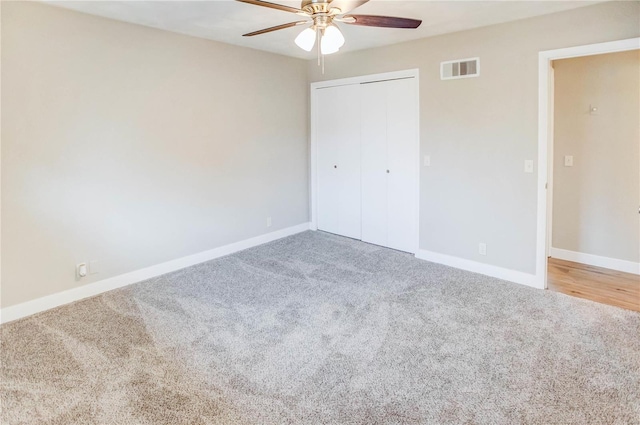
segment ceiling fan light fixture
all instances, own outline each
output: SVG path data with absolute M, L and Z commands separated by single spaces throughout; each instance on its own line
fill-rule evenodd
M 334 25 L 328 25 L 324 30 L 321 41 L 321 54 L 326 55 L 331 54 L 336 52 L 345 44 L 345 39 L 340 30 Z
M 315 44 L 316 40 L 316 31 L 311 27 L 304 29 L 296 38 L 295 42 L 297 46 L 304 50 L 308 52 L 312 50 Z

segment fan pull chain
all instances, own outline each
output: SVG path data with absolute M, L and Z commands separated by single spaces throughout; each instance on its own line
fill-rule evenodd
M 318 66 L 320 66 L 321 62 L 321 50 L 320 46 L 321 40 L 321 35 L 319 30 L 316 30 L 316 38 L 317 56 Z

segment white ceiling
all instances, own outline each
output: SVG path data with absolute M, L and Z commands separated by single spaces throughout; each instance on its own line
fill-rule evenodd
M 69 1 L 44 0 L 49 4 L 118 20 L 232 44 L 249 47 L 295 57 L 311 59 L 315 52 L 308 53 L 297 47 L 292 40 L 305 27 L 295 27 L 253 37 L 241 37 L 244 33 L 301 19 L 298 15 L 229 0 L 197 1 Z M 443 1 L 372 0 L 352 13 L 384 15 L 423 19 L 422 25 L 416 30 L 359 27 L 339 24 L 347 40 L 340 52 L 359 50 L 510 21 L 581 7 L 603 1 L 457 1 L 453 0 Z M 299 7 L 300 1 L 278 0 L 269 1 Z

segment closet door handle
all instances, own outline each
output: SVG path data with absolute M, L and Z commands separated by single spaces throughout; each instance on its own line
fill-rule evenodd
M 387 169 L 386 172 L 388 175 L 390 172 L 390 170 Z

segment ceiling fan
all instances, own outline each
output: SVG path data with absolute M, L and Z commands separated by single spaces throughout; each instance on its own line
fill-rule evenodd
M 396 28 L 414 29 L 420 26 L 422 20 L 385 16 L 347 14 L 352 10 L 368 2 L 370 0 L 302 0 L 300 9 L 259 0 L 236 0 L 241 2 L 289 12 L 310 19 L 292 22 L 244 34 L 248 37 L 297 26 L 312 24 L 296 37 L 295 42 L 299 47 L 306 51 L 311 51 L 317 42 L 319 46 L 318 55 L 328 55 L 338 51 L 345 41 L 344 37 L 335 23 L 337 22 L 346 24 L 373 27 Z

